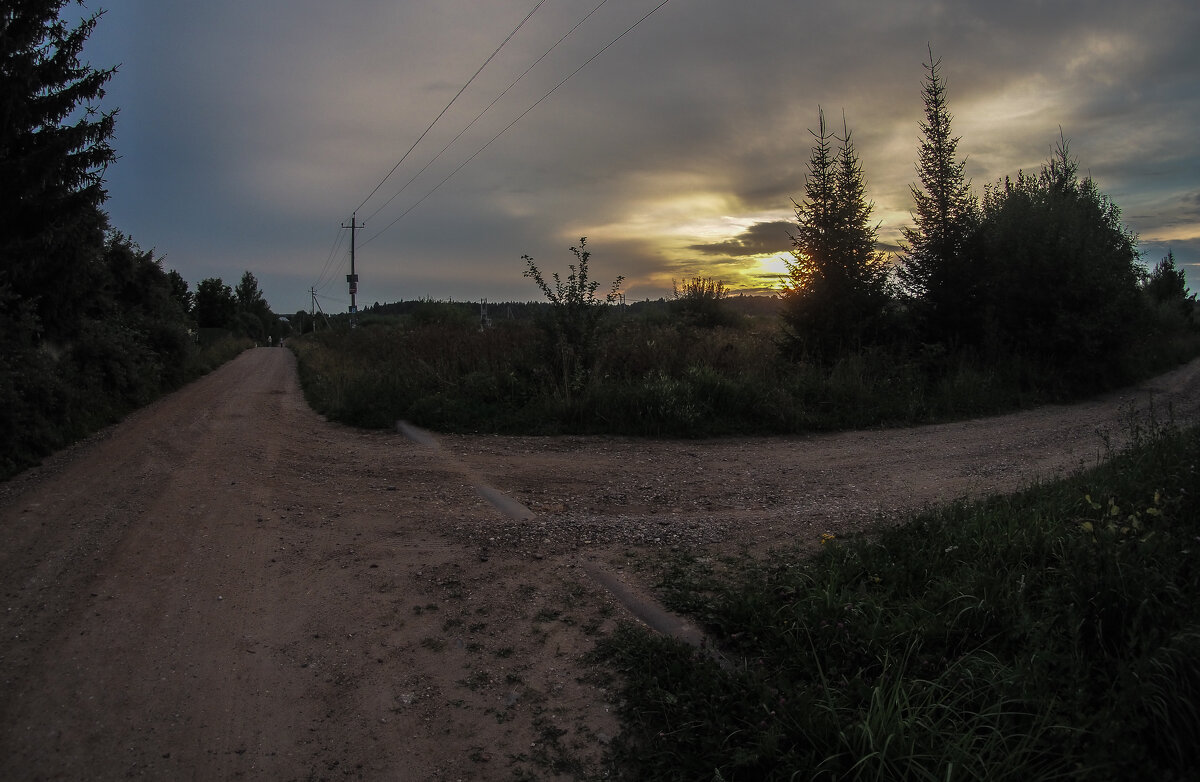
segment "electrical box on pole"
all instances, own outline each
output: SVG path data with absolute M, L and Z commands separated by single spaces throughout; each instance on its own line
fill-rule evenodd
M 356 223 L 356 212 L 352 217 L 351 226 L 341 225 L 342 229 L 351 229 L 350 258 L 350 273 L 346 275 L 350 298 L 349 314 L 351 327 L 355 327 L 357 313 L 356 298 L 358 287 L 358 276 L 355 270 L 355 239 L 357 229 L 364 227 L 364 225 Z

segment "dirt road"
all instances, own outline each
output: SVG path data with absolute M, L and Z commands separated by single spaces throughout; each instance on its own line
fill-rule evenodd
M 291 351 L 258 349 L 0 488 L 0 579 L 4 610 L 0 655 L 0 779 L 35 779 L 571 779 L 599 769 L 604 746 L 619 728 L 609 712 L 611 693 L 580 658 L 625 611 L 581 564 L 635 585 L 641 576 L 627 566 L 640 555 L 683 545 L 754 548 L 856 529 L 873 519 L 955 497 L 1007 490 L 1096 461 L 1132 406 L 1149 400 L 1183 420 L 1200 410 L 1200 363 L 1193 363 L 1138 390 L 1079 405 L 943 426 L 810 437 L 669 443 L 623 439 L 459 437 L 413 440 L 399 434 L 362 432 L 323 422 L 300 396 Z M 514 501 L 498 510 L 481 486 Z

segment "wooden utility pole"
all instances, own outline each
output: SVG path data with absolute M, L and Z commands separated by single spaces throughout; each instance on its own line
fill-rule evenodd
M 350 262 L 350 273 L 346 276 L 351 301 L 349 309 L 350 324 L 352 328 L 356 325 L 356 317 L 357 313 L 356 298 L 358 283 L 358 276 L 355 271 L 355 244 L 356 230 L 365 226 L 356 223 L 356 213 L 352 213 L 352 219 L 351 226 L 341 225 L 342 229 L 351 229 Z

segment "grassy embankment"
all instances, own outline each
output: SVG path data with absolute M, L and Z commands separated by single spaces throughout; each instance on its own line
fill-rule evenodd
M 905 525 L 853 540 L 826 539 L 815 557 L 787 547 L 766 558 L 719 561 L 684 554 L 662 567 L 661 592 L 671 606 L 700 620 L 734 664 L 727 671 L 685 646 L 628 626 L 602 643 L 596 660 L 620 672 L 624 732 L 614 749 L 626 778 L 665 780 L 1105 780 L 1193 778 L 1200 756 L 1200 606 L 1194 597 L 1200 578 L 1200 428 L 1180 432 L 1139 430 L 1135 447 L 1094 470 L 1011 496 L 955 505 L 917 516 Z

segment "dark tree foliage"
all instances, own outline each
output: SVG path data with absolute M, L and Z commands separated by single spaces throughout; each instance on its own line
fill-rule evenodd
M 831 359 L 871 341 L 887 301 L 886 289 L 887 269 L 883 256 L 876 250 L 877 227 L 869 223 L 873 205 L 866 200 L 864 174 L 847 128 L 835 153 L 832 142 L 840 140 L 826 127 L 823 112 L 819 112 L 818 132 L 811 132 L 814 138 L 805 185 L 806 200 L 796 203 L 797 230 L 793 237 L 793 260 L 787 263 L 789 272 L 783 316 L 786 328 L 786 347 L 792 354 Z
M 254 275 L 247 269 L 233 292 L 237 305 L 237 330 L 254 340 L 259 341 L 269 336 L 278 336 L 277 319 L 273 316 Z
M 1032 357 L 1058 367 L 1078 384 L 1099 380 L 1108 370 L 1109 360 L 1126 349 L 1141 311 L 1138 290 L 1139 268 L 1135 237 L 1121 224 L 1120 211 L 1098 188 L 1092 178 L 1079 179 L 1077 161 L 1071 157 L 1064 139 L 1036 177 L 1020 173 L 1015 181 L 1007 180 L 985 191 L 978 241 L 982 269 L 980 299 L 988 325 L 987 339 L 994 347 Z
M 930 48 L 930 60 L 925 66 L 926 73 L 924 91 L 925 120 L 919 125 L 923 136 L 916 168 L 921 183 L 910 187 L 915 202 L 914 227 L 904 229 L 905 252 L 898 270 L 899 282 L 912 300 L 923 338 L 932 341 L 956 343 L 972 337 L 977 305 L 977 273 L 969 253 L 969 240 L 978 221 L 978 205 L 965 174 L 965 161 L 957 158 L 958 137 L 952 135 L 945 85 L 940 74 L 940 60 L 935 59 Z
M 1173 252 L 1169 250 L 1167 255 L 1157 263 L 1146 279 L 1144 288 L 1154 302 L 1161 304 L 1166 304 L 1174 302 L 1188 303 L 1191 298 L 1186 282 L 1185 271 L 1177 267 Z
M 123 414 L 186 380 L 185 367 L 193 348 L 186 315 L 175 296 L 171 279 L 151 253 L 142 250 L 127 237 L 112 231 L 88 271 L 95 288 L 78 301 L 69 321 L 59 324 L 62 340 L 45 339 L 33 300 L 16 296 L 8 287 L 0 290 L 0 477 L 34 463 L 42 455 L 119 418 Z
M 100 113 L 95 105 L 116 69 L 99 70 L 80 63 L 81 51 L 100 15 L 93 15 L 72 28 L 59 19 L 66 0 L 11 0 L 0 9 L 0 183 L 0 281 L 22 297 L 34 301 L 34 313 L 47 336 L 60 337 L 71 327 L 77 303 L 96 285 L 107 220 L 99 208 L 105 197 L 101 174 L 115 156 L 109 142 L 114 129 L 114 112 Z
M 259 287 L 258 282 L 254 274 L 247 269 L 243 274 L 234 291 L 237 306 L 240 311 L 257 314 L 269 312 L 269 308 Z
M 105 278 L 101 291 L 84 314 L 78 336 L 72 341 L 72 356 L 79 385 L 89 388 L 94 398 L 110 397 L 114 414 L 148 402 L 164 390 L 173 387 L 184 379 L 184 365 L 191 348 L 187 317 L 174 295 L 172 281 L 152 252 L 142 250 L 128 237 L 115 232 L 110 235 L 105 248 Z
M 183 313 L 190 316 L 192 312 L 194 304 L 194 294 L 190 292 L 188 282 L 175 270 L 171 270 L 166 273 L 170 286 L 172 298 L 178 303 Z
M 238 302 L 232 289 L 219 278 L 208 278 L 199 282 L 194 298 L 194 314 L 198 328 L 229 328 L 238 310 Z

